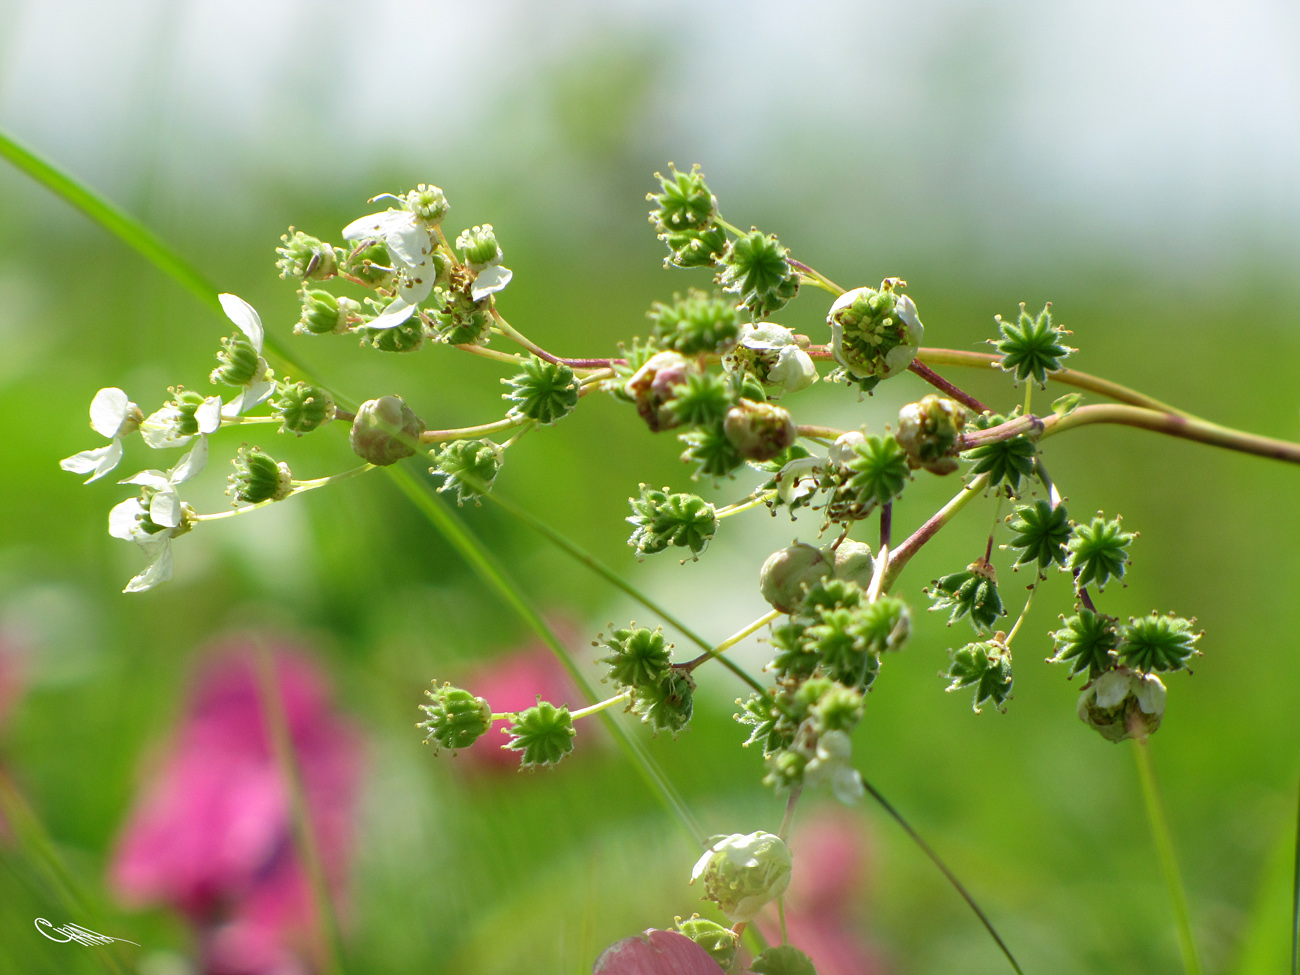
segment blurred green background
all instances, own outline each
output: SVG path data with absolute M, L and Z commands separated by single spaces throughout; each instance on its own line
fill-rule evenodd
M 730 221 L 776 233 L 795 255 L 848 287 L 904 276 L 934 345 L 981 350 L 997 314 L 1050 300 L 1080 352 L 1069 362 L 1226 425 L 1299 440 L 1300 74 L 1295 9 L 1279 3 L 1108 6 L 1014 2 L 746 4 L 374 4 L 131 2 L 109 5 L 0 1 L 0 125 L 138 216 L 218 285 L 257 306 L 271 334 L 353 399 L 400 392 L 432 428 L 482 423 L 502 415 L 500 368 L 438 347 L 391 357 L 344 340 L 290 338 L 297 299 L 272 268 L 276 239 L 290 225 L 333 239 L 374 194 L 435 182 L 453 203 L 448 230 L 491 221 L 516 276 L 499 304 L 518 327 L 560 355 L 601 356 L 646 328 L 645 309 L 708 276 L 664 269 L 643 203 L 654 169 L 700 162 Z M 0 643 L 21 665 L 21 693 L 0 730 L 0 760 L 94 901 L 94 918 L 64 918 L 31 854 L 0 837 L 0 973 L 101 971 L 90 953 L 40 939 L 32 918 L 68 919 L 146 946 L 126 959 L 155 974 L 186 971 L 187 929 L 166 910 L 130 914 L 110 899 L 104 872 L 147 765 L 181 719 L 188 679 L 207 645 L 248 629 L 284 634 L 314 649 L 368 745 L 346 919 L 349 972 L 582 972 L 609 942 L 704 907 L 685 882 L 697 852 L 608 741 L 547 774 L 472 775 L 422 746 L 413 725 L 424 686 L 530 642 L 530 634 L 381 474 L 256 515 L 203 527 L 178 542 L 176 580 L 148 594 L 121 595 L 139 555 L 104 531 L 106 510 L 129 493 L 107 479 L 84 488 L 57 460 L 96 443 L 85 409 L 100 386 L 121 385 L 149 413 L 176 382 L 201 389 L 227 323 L 46 191 L 0 166 L 0 509 Z M 1286 956 L 1297 759 L 1299 470 L 1137 431 L 1092 427 L 1050 440 L 1044 453 L 1076 519 L 1101 509 L 1139 532 L 1127 585 L 1106 590 L 1107 612 L 1193 614 L 1206 632 L 1193 676 L 1172 676 L 1165 724 L 1152 742 L 1207 971 L 1278 972 Z M 1070 594 L 1060 578 L 1044 587 L 1017 642 L 1016 696 L 1007 714 L 972 714 L 966 694 L 941 694 L 946 648 L 969 637 L 925 612 L 920 587 L 980 554 L 996 505 L 980 501 L 915 560 L 898 587 L 918 615 L 914 641 L 883 670 L 854 743 L 860 768 L 944 855 L 988 911 L 1029 973 L 1178 972 L 1177 946 L 1127 747 L 1107 744 L 1074 717 L 1077 686 L 1040 661 Z M 719 640 L 763 613 L 756 568 L 767 553 L 817 528 L 755 513 L 728 521 L 700 563 L 633 559 L 623 518 L 638 482 L 689 487 L 676 440 L 648 434 L 631 409 L 604 398 L 512 449 L 498 487 Z M 868 895 L 851 910 L 892 973 L 1008 971 L 978 922 L 892 822 L 867 802 L 860 811 L 876 842 Z M 649 745 L 711 833 L 776 828 L 782 811 L 731 718 L 738 684 L 705 668 L 691 730 Z M 571 622 L 579 657 L 603 626 L 650 618 L 530 531 L 488 505 L 460 512 L 550 617 Z M 865 400 L 825 383 L 796 398 L 799 420 L 879 429 L 927 389 L 906 375 Z M 307 478 L 352 466 L 345 438 L 330 430 L 297 444 L 260 438 Z M 956 490 L 953 479 L 917 478 L 895 513 L 895 532 L 909 531 Z M 777 318 L 823 342 L 827 296 L 810 289 Z M 221 509 L 224 462 L 242 437 L 219 436 L 197 506 Z M 985 401 L 1008 409 L 1020 395 L 995 377 L 947 372 Z M 745 474 L 709 495 L 736 500 L 757 480 Z M 1003 591 L 1014 613 L 1027 579 L 1005 573 Z M 122 476 L 157 461 L 130 444 Z

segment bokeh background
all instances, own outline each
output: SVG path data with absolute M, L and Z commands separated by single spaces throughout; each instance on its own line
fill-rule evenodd
M 1287 2 L 836 2 L 370 3 L 0 0 L 0 126 L 135 214 L 220 287 L 254 303 L 272 334 L 354 399 L 400 392 L 433 427 L 481 423 L 501 415 L 499 369 L 438 348 L 392 357 L 339 340 L 290 339 L 297 299 L 272 268 L 276 239 L 290 225 L 327 237 L 367 210 L 367 197 L 432 181 L 448 192 L 451 228 L 493 222 L 516 277 L 499 302 L 516 325 L 562 355 L 605 355 L 646 328 L 645 309 L 708 276 L 664 269 L 643 203 L 654 169 L 700 162 L 730 221 L 776 233 L 796 256 L 848 286 L 906 277 L 932 344 L 974 350 L 993 333 L 993 315 L 1050 300 L 1081 351 L 1070 362 L 1224 424 L 1300 440 L 1300 12 Z M 200 389 L 227 323 L 51 194 L 0 165 L 0 751 L 0 768 L 53 843 L 39 851 L 0 828 L 0 973 L 104 971 L 92 951 L 42 940 L 31 924 L 39 916 L 131 939 L 121 963 L 152 975 L 196 972 L 197 935 L 174 909 L 128 903 L 109 876 L 133 807 L 178 740 L 214 656 L 251 638 L 296 644 L 332 689 L 331 708 L 361 744 L 344 914 L 348 972 L 583 972 L 610 941 L 706 908 L 685 882 L 697 851 L 600 732 L 555 772 L 522 775 L 470 756 L 433 756 L 412 726 L 429 680 L 529 674 L 531 634 L 380 474 L 180 538 L 175 582 L 143 595 L 118 592 L 139 566 L 138 552 L 104 532 L 106 511 L 128 493 L 108 480 L 84 487 L 56 461 L 96 443 L 84 411 L 100 386 L 120 385 L 150 412 L 176 382 Z M 1297 773 L 1299 471 L 1133 430 L 1091 427 L 1050 441 L 1045 455 L 1076 519 L 1101 509 L 1139 532 L 1127 586 L 1107 588 L 1103 608 L 1119 616 L 1174 609 L 1206 630 L 1194 676 L 1173 676 L 1165 725 L 1152 742 L 1208 971 L 1277 972 L 1285 960 Z M 1059 578 L 1041 592 L 1017 641 L 1016 695 L 1007 714 L 975 714 L 935 676 L 960 633 L 925 612 L 921 586 L 977 556 L 995 514 L 979 503 L 913 562 L 899 589 L 918 613 L 913 643 L 883 671 L 854 744 L 861 769 L 956 868 L 1033 973 L 1177 972 L 1177 946 L 1127 747 L 1106 744 L 1074 717 L 1077 683 L 1041 661 L 1070 596 Z M 497 486 L 719 640 L 761 614 L 756 567 L 768 552 L 816 529 L 756 513 L 729 521 L 701 563 L 633 560 L 623 519 L 638 481 L 687 487 L 675 440 L 649 435 L 632 411 L 607 399 L 513 448 Z M 1008 970 L 976 920 L 894 824 L 867 803 L 853 821 L 862 867 L 831 911 L 863 951 L 859 971 L 983 973 Z M 775 829 L 782 811 L 731 719 L 739 685 L 705 669 L 691 730 L 649 745 L 709 832 Z M 586 662 L 598 630 L 648 616 L 497 508 L 461 511 Z M 798 416 L 879 429 L 926 389 L 906 375 L 861 403 L 843 387 L 820 386 L 798 397 Z M 350 467 L 346 439 L 329 431 L 297 444 L 261 437 L 306 477 Z M 894 518 L 907 531 L 952 493 L 954 483 L 918 478 Z M 242 438 L 223 434 L 198 494 L 200 511 L 223 507 L 221 466 Z M 826 296 L 808 290 L 779 319 L 820 339 Z M 1009 408 L 1019 395 L 993 377 L 952 375 L 984 400 Z M 47 868 L 57 858 L 88 913 L 72 918 Z M 734 500 L 752 487 L 745 475 L 713 493 Z M 1004 574 L 1013 612 L 1028 578 Z M 124 472 L 158 462 L 134 448 Z M 740 656 L 758 667 L 763 647 L 751 641 Z

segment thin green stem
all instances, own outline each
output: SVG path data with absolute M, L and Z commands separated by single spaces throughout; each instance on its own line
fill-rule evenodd
M 459 344 L 452 347 L 462 351 L 495 361 L 504 362 L 516 366 L 522 365 L 525 359 L 517 354 L 507 353 L 473 344 Z
M 486 493 L 487 500 L 499 506 L 546 538 L 571 557 L 641 604 L 693 642 L 708 654 L 716 656 L 713 645 L 668 610 L 642 592 L 600 561 L 530 512 L 496 493 Z M 719 662 L 757 692 L 766 696 L 766 691 L 758 681 L 725 656 L 717 656 Z
M 1163 809 L 1146 736 L 1131 738 L 1148 820 L 1171 902 L 1184 969 L 1187 975 L 1201 975 L 1202 971 L 1196 948 L 1188 905 L 1173 845 L 1171 832 Z
M 780 611 L 774 609 L 746 626 L 739 631 L 715 646 L 706 649 L 705 653 L 679 666 L 688 672 L 693 670 L 706 660 L 713 659 L 724 661 L 723 653 L 773 621 L 781 615 Z M 752 680 L 750 685 L 761 693 L 765 693 L 762 687 Z
M 836 428 L 818 425 L 796 425 L 796 432 L 799 437 L 833 441 L 847 432 Z
M 592 702 L 599 702 L 599 697 L 556 636 L 518 586 L 508 575 L 487 547 L 450 513 L 428 485 L 417 480 L 413 474 L 400 464 L 385 468 L 403 492 L 456 549 L 471 567 L 534 631 L 552 651 L 581 692 Z M 706 834 L 674 786 L 638 739 L 634 738 L 606 712 L 601 717 L 653 794 L 657 796 L 695 843 L 703 847 Z
M 743 501 L 716 509 L 715 517 L 722 519 L 751 509 L 765 504 L 777 494 L 776 489 L 760 492 Z
M 537 425 L 537 420 L 527 419 L 525 424 L 512 436 L 501 445 L 503 450 L 511 446 L 526 434 L 536 429 Z
M 814 285 L 838 297 L 845 293 L 845 289 L 840 286 L 812 267 L 792 258 L 787 258 L 789 264 L 801 273 L 802 277 Z
M 518 416 L 470 427 L 441 430 L 426 431 L 420 435 L 419 441 L 424 444 L 440 443 L 450 441 L 476 438 L 510 430 L 527 422 L 529 418 L 522 416 Z
M 241 416 L 231 417 L 222 417 L 220 425 L 223 427 L 229 426 L 274 423 L 282 423 L 283 419 L 279 416 Z
M 571 713 L 570 717 L 575 721 L 601 712 L 621 702 L 630 700 L 633 695 L 632 689 L 621 694 Z
M 291 734 L 272 652 L 264 640 L 256 639 L 255 644 L 257 686 L 267 733 L 288 799 L 295 849 L 307 875 L 318 929 L 320 954 L 328 973 L 340 975 L 344 972 L 342 940 L 324 866 L 305 795 L 301 772 Z
M 1017 619 L 1010 632 L 1003 641 L 1003 645 L 1009 648 L 1011 643 L 1027 615 L 1035 595 L 1038 590 L 1041 577 L 1037 577 L 1030 588 L 1028 596 Z
M 714 222 L 730 233 L 737 237 L 742 237 L 747 236 L 747 232 L 741 230 L 741 229 L 727 221 L 718 213 L 714 218 Z
M 896 810 L 874 786 L 863 777 L 864 788 L 889 816 L 894 819 L 913 841 L 940 871 L 975 914 L 1004 955 L 1017 975 L 1023 975 L 1022 969 L 986 914 L 954 873 L 939 856 L 900 813 Z
M 784 842 L 788 842 L 793 822 L 796 807 L 802 792 L 802 785 L 797 784 L 792 786 L 777 836 Z
M 283 498 L 277 499 L 273 498 L 221 512 L 190 515 L 190 522 L 207 522 L 245 515 L 312 490 L 318 489 L 360 475 L 376 468 L 374 464 L 365 464 L 338 474 L 315 479 L 302 481 L 292 481 L 292 491 Z

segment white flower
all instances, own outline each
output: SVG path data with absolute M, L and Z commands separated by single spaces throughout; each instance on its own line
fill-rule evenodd
M 842 435 L 835 440 L 828 452 L 828 459 L 839 466 L 844 467 L 857 456 L 854 445 L 865 443 L 865 435 L 860 431 L 851 431 Z
M 123 592 L 144 591 L 170 579 L 173 573 L 172 539 L 190 529 L 185 505 L 180 499 L 175 487 L 195 476 L 205 465 L 207 457 L 207 438 L 202 436 L 195 447 L 183 457 L 171 471 L 145 470 L 119 483 L 141 485 L 144 498 L 131 498 L 116 505 L 109 513 L 109 533 L 114 537 L 134 542 L 145 555 L 148 565 L 128 583 Z
M 865 792 L 860 773 L 851 764 L 851 741 L 847 731 L 833 730 L 822 733 L 818 740 L 815 757 L 810 760 L 804 769 L 804 784 L 813 787 L 828 781 L 836 798 L 846 805 L 857 803 Z
M 428 226 L 412 211 L 390 210 L 368 215 L 352 222 L 343 231 L 343 238 L 355 242 L 382 240 L 393 262 L 397 278 L 398 297 L 367 326 L 382 329 L 396 327 L 410 318 L 419 304 L 429 297 L 436 279 L 436 269 L 432 260 L 434 245 Z
M 822 460 L 814 456 L 795 458 L 782 467 L 776 476 L 778 498 L 788 505 L 811 495 L 817 490 L 817 476 Z
M 507 286 L 512 277 L 512 271 L 497 264 L 490 264 L 477 273 L 471 288 L 471 298 L 476 302 L 502 290 Z
M 773 323 L 742 324 L 738 343 L 740 347 L 759 353 L 759 359 L 766 368 L 766 374 L 761 377 L 766 384 L 776 388 L 772 391 L 773 399 L 785 392 L 797 392 L 809 386 L 818 380 L 818 373 L 810 356 L 798 346 L 795 334 L 792 329 Z
M 760 831 L 749 834 L 734 834 L 722 838 L 713 844 L 696 863 L 692 873 L 691 884 L 703 877 L 706 896 L 717 904 L 724 915 L 734 922 L 752 920 L 763 906 L 783 894 L 790 881 L 792 860 L 785 842 L 776 835 Z
M 112 441 L 108 445 L 83 451 L 60 461 L 61 468 L 78 474 L 87 473 L 91 474 L 86 483 L 96 480 L 110 472 L 117 466 L 123 454 L 122 437 L 133 432 L 139 428 L 142 417 L 139 407 L 130 402 L 124 391 L 115 387 L 101 388 L 93 399 L 89 410 L 92 428 L 98 433 Z
M 183 413 L 176 402 L 172 401 L 145 419 L 140 426 L 142 437 L 150 447 L 157 449 L 181 446 L 189 442 L 196 434 L 182 432 Z M 205 398 L 194 412 L 198 435 L 205 435 L 216 431 L 221 426 L 222 402 L 220 395 Z
M 256 379 L 229 403 L 220 409 L 220 415 L 233 418 L 258 405 L 271 396 L 276 387 L 274 380 L 268 379 L 268 372 L 265 361 L 262 357 L 264 342 L 264 329 L 258 314 L 249 303 L 232 294 L 224 293 L 218 296 L 223 309 L 227 316 L 244 334 L 255 349 L 259 359 Z

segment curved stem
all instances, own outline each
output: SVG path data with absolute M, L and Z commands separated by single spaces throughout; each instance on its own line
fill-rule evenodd
M 573 368 L 607 368 L 614 364 L 625 364 L 627 360 L 619 358 L 582 358 L 570 359 L 558 357 L 544 349 L 515 329 L 499 312 L 494 305 L 489 311 L 503 334 L 542 359 L 553 363 L 567 365 Z
M 1146 395 L 1119 384 L 1085 373 L 1069 369 L 1048 373 L 1049 380 L 1100 394 L 1124 403 L 1181 416 L 1191 415 Z M 953 365 L 1000 371 L 998 364 L 1000 357 L 992 354 L 937 348 L 923 348 L 918 351 L 917 359 L 926 364 Z
M 888 591 L 911 557 L 977 495 L 988 485 L 989 475 L 985 473 L 978 476 L 969 483 L 942 508 L 929 519 L 890 554 L 882 585 L 882 591 Z
M 452 346 L 456 349 L 496 361 L 503 362 L 516 366 L 522 365 L 524 359 L 517 354 L 507 353 L 473 344 L 460 344 Z
M 419 437 L 419 442 L 423 444 L 431 444 L 463 439 L 470 439 L 510 430 L 529 421 L 527 417 L 519 416 L 470 427 L 430 431 L 423 432 Z
M 1035 435 L 1040 439 L 1077 427 L 1098 423 L 1111 423 L 1132 426 L 1180 438 L 1287 462 L 1300 464 L 1300 444 L 1247 433 L 1182 414 L 1175 414 L 1124 404 L 1099 404 L 1079 407 L 1065 416 L 1054 414 L 1048 417 L 1022 416 L 987 430 L 963 434 L 960 440 L 962 450 L 988 443 L 999 442 L 1021 434 Z
M 1172 905 L 1184 969 L 1187 975 L 1201 975 L 1202 971 L 1196 949 L 1186 896 L 1179 870 L 1169 827 L 1162 805 L 1146 736 L 1131 738 L 1149 824 Z
M 777 492 L 774 488 L 773 490 L 758 492 L 745 500 L 715 510 L 715 516 L 719 519 L 728 517 L 767 503 L 770 499 L 776 496 Z
M 575 721 L 599 713 L 620 702 L 630 699 L 634 693 L 631 689 L 613 697 L 579 710 L 571 712 L 570 717 Z
M 845 293 L 845 289 L 841 287 L 813 268 L 794 259 L 787 257 L 787 262 L 800 273 L 804 278 L 815 286 L 822 288 L 837 297 Z

